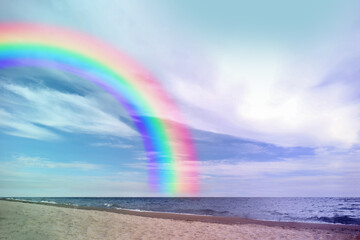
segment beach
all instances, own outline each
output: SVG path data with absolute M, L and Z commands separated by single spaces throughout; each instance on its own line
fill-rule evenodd
M 66 206 L 0 200 L 0 239 L 32 239 L 36 240 L 49 239 L 293 239 L 360 239 L 360 226 L 327 224 L 295 223 L 288 223 L 269 221 L 262 221 L 238 218 L 188 215 L 130 211 L 97 209 L 83 207 L 77 208 Z

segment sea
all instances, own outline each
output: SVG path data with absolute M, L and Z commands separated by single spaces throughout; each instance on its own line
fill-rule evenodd
M 59 204 L 102 208 L 115 209 L 121 209 L 137 211 L 164 212 L 171 213 L 200 215 L 219 216 L 239 217 L 252 219 L 278 221 L 341 224 L 360 225 L 360 198 L 333 198 L 329 197 L 323 198 L 309 198 L 291 197 L 287 198 L 237 197 L 212 197 L 186 198 L 130 197 L 33 197 L 19 197 L 15 198 L 5 198 L 5 199 L 54 204 Z

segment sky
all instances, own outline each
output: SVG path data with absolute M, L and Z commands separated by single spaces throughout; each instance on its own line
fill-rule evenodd
M 360 21 L 359 2 L 354 0 L 282 1 L 237 1 L 231 0 L 215 1 L 173 1 L 77 0 L 0 0 L 0 22 L 25 22 L 49 24 L 77 30 L 108 42 L 134 59 L 152 74 L 174 100 L 182 113 L 191 132 L 198 155 L 200 190 L 197 196 L 274 197 L 313 196 L 360 197 L 360 98 Z M 14 69 L 0 69 L 0 196 L 165 196 L 148 189 L 147 182 L 146 158 L 140 137 L 123 107 L 105 91 L 85 80 L 57 70 L 21 67 Z

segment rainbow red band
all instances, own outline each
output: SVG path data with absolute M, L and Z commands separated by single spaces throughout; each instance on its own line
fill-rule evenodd
M 89 36 L 65 29 L 56 27 L 23 23 L 0 24 L 0 68 L 26 66 L 46 68 L 53 68 L 74 74 L 90 81 L 100 86 L 117 99 L 132 118 L 135 125 L 142 138 L 148 161 L 148 173 L 149 185 L 152 189 L 167 193 L 188 193 L 192 194 L 198 192 L 198 176 L 196 156 L 191 137 L 182 117 L 174 103 L 150 74 L 133 61 L 117 50 L 106 44 Z

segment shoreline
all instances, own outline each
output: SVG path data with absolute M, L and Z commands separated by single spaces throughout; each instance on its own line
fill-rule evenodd
M 26 239 L 47 240 L 60 240 L 69 239 L 73 240 L 94 239 L 110 240 L 119 239 L 152 239 L 156 240 L 181 239 L 190 240 L 197 239 L 202 240 L 234 239 L 251 240 L 255 239 L 270 240 L 305 240 L 335 239 L 344 240 L 360 240 L 360 226 L 352 225 L 300 223 L 255 220 L 235 217 L 225 217 L 190 215 L 153 212 L 145 212 L 66 205 L 47 203 L 29 202 L 17 200 L 4 199 L 0 201 L 0 225 L 1 239 L 18 240 Z
M 277 227 L 295 229 L 327 230 L 345 233 L 352 233 L 356 232 L 360 234 L 360 225 L 332 224 L 334 223 L 318 223 L 296 222 L 274 221 L 252 219 L 237 217 L 216 216 L 174 213 L 144 211 L 140 211 L 120 209 L 93 207 L 79 206 L 62 204 L 41 202 L 34 202 L 23 200 L 4 199 L 0 199 L 0 201 L 18 202 L 23 203 L 50 206 L 61 208 L 66 208 L 84 210 L 88 210 L 114 213 L 133 216 L 162 219 L 190 222 L 196 222 L 211 223 L 231 225 L 245 225 L 250 224 L 271 227 Z

